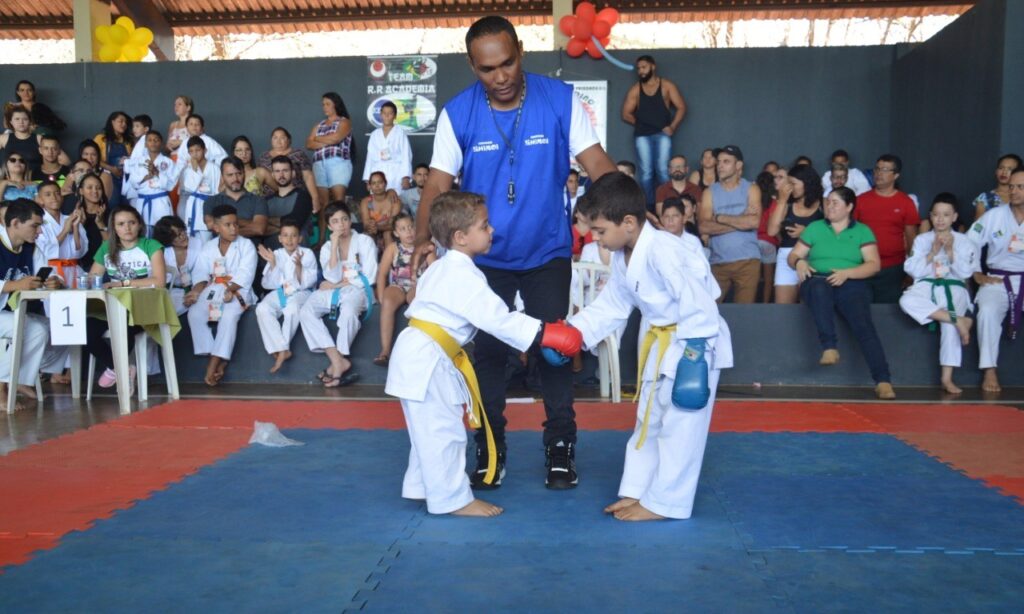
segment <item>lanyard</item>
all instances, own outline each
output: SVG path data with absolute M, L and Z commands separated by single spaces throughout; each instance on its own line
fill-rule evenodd
M 512 131 L 510 136 L 505 134 L 498 122 L 490 100 L 485 92 L 485 99 L 496 128 L 504 143 L 508 151 L 509 169 L 509 178 L 507 190 L 507 198 L 510 206 L 514 205 L 516 196 L 513 175 L 513 169 L 515 157 L 515 138 L 518 131 L 524 105 L 526 93 L 526 82 L 524 77 L 522 91 Z

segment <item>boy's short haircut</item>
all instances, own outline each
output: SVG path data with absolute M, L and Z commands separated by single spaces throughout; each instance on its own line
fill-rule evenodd
M 589 190 L 577 201 L 578 212 L 591 221 L 601 216 L 613 224 L 621 224 L 627 215 L 633 215 L 641 225 L 646 220 L 646 198 L 642 189 L 636 181 L 621 171 L 604 174 L 592 184 Z
M 18 198 L 14 200 L 5 202 L 6 208 L 4 216 L 4 222 L 6 226 L 10 226 L 15 219 L 23 223 L 30 221 L 35 216 L 42 218 L 44 214 L 43 209 L 35 202 L 26 198 Z
M 160 139 L 160 142 L 164 140 L 163 134 L 159 131 L 151 128 L 147 131 L 146 136 L 153 135 L 154 135 Z
M 40 136 L 39 142 L 41 145 L 43 141 L 51 141 L 57 143 L 60 147 L 60 142 L 58 137 L 52 134 L 44 134 Z
M 215 206 L 210 216 L 216 221 L 228 215 L 237 215 L 237 209 L 233 205 L 227 204 Z
M 133 117 L 132 120 L 133 123 L 139 123 L 146 127 L 148 132 L 153 126 L 153 122 L 150 116 L 146 114 L 141 114 Z
M 569 176 L 574 176 L 578 179 L 580 175 L 579 171 L 575 169 L 570 169 L 568 175 Z
M 324 215 L 326 220 L 329 221 L 337 212 L 344 212 L 351 220 L 352 214 L 351 210 L 345 201 L 333 201 L 326 207 Z
M 61 187 L 59 184 L 54 181 L 50 180 L 45 180 L 40 182 L 37 188 L 37 193 L 42 191 L 45 187 L 52 187 L 56 188 L 60 193 Z
M 421 168 L 428 171 L 429 173 L 429 165 L 425 164 L 427 163 L 420 163 L 416 164 L 414 168 L 414 172 L 421 169 Z
M 200 146 L 205 152 L 206 147 L 205 143 L 201 137 L 193 136 L 188 139 L 187 144 L 187 149 L 190 149 L 195 146 Z
M 478 208 L 485 206 L 484 198 L 478 194 L 468 192 L 448 191 L 437 197 L 430 208 L 429 225 L 432 236 L 446 249 L 450 249 L 455 232 L 460 231 L 466 232 L 476 220 Z
M 395 103 L 387 99 L 381 106 L 380 110 L 383 111 L 384 108 L 390 108 L 397 116 L 397 107 Z
M 183 220 L 175 215 L 170 215 L 161 218 L 154 224 L 153 231 L 153 238 L 159 242 L 165 247 L 170 247 L 173 243 L 177 235 L 175 231 L 184 232 L 187 230 Z
M 634 175 L 636 172 L 636 165 L 632 161 L 624 160 L 616 162 L 616 166 L 622 166 L 628 168 Z
M 960 207 L 959 201 L 956 195 L 950 192 L 943 192 L 936 195 L 933 200 L 931 207 L 932 209 L 936 204 L 943 203 L 949 204 L 954 208 L 954 212 L 958 212 Z
M 681 215 L 685 215 L 685 211 L 682 199 L 681 197 L 669 197 L 662 203 L 662 215 L 669 209 L 676 209 Z
M 201 127 L 205 128 L 205 122 L 204 118 L 200 115 L 195 113 L 192 113 L 186 117 L 186 125 L 189 120 L 194 118 L 198 120 L 201 126 Z
M 285 229 L 283 228 L 290 227 L 295 228 L 298 233 L 301 234 L 302 228 L 302 224 L 294 218 L 286 218 L 281 219 L 279 227 L 279 233 Z

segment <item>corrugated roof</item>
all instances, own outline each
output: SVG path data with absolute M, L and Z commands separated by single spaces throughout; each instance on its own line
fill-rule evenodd
M 380 29 L 465 27 L 480 15 L 499 14 L 509 17 L 515 24 L 550 24 L 551 0 L 150 0 L 171 26 L 176 35 L 193 35 L 238 33 L 280 33 Z M 626 0 L 610 3 L 620 10 L 623 22 L 667 21 L 672 22 L 802 18 L 833 19 L 857 17 L 883 18 L 943 14 L 960 15 L 976 2 L 959 0 Z M 68 38 L 72 36 L 72 0 L 0 0 L 0 38 Z

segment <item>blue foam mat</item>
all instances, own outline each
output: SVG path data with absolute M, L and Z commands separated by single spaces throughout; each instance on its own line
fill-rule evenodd
M 693 519 L 683 522 L 621 524 L 600 512 L 615 497 L 627 432 L 583 432 L 578 453 L 582 485 L 572 492 L 550 492 L 543 488 L 543 459 L 539 432 L 509 433 L 509 475 L 503 488 L 482 496 L 507 508 L 503 517 L 485 520 L 429 516 L 421 504 L 398 497 L 408 452 L 408 437 L 401 431 L 290 430 L 286 434 L 308 445 L 281 449 L 249 447 L 86 531 L 67 535 L 59 546 L 0 574 L 0 600 L 4 611 L 120 611 L 202 609 L 206 611 L 340 611 L 346 609 L 441 611 L 562 611 L 571 608 L 587 611 L 763 611 L 774 606 L 819 611 L 850 603 L 861 609 L 904 603 L 938 610 L 951 603 L 967 603 L 991 581 L 1024 586 L 1024 558 L 987 553 L 955 557 L 942 548 L 1023 548 L 1024 508 L 889 436 L 850 434 L 716 434 L 711 437 Z M 841 550 L 809 553 L 772 550 L 781 547 L 840 545 L 852 549 L 892 544 L 938 548 L 916 557 L 883 550 L 861 556 Z M 997 608 L 1020 604 L 1019 588 L 1004 593 L 990 591 L 983 603 Z M 903 575 L 909 592 L 902 603 L 871 587 L 873 583 L 899 591 Z

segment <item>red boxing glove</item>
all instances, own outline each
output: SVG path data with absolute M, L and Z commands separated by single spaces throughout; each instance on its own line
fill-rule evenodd
M 550 348 L 565 356 L 573 356 L 579 353 L 583 344 L 583 340 L 582 335 L 579 330 L 562 320 L 552 323 L 545 323 L 543 329 L 542 336 L 540 344 L 542 348 Z

